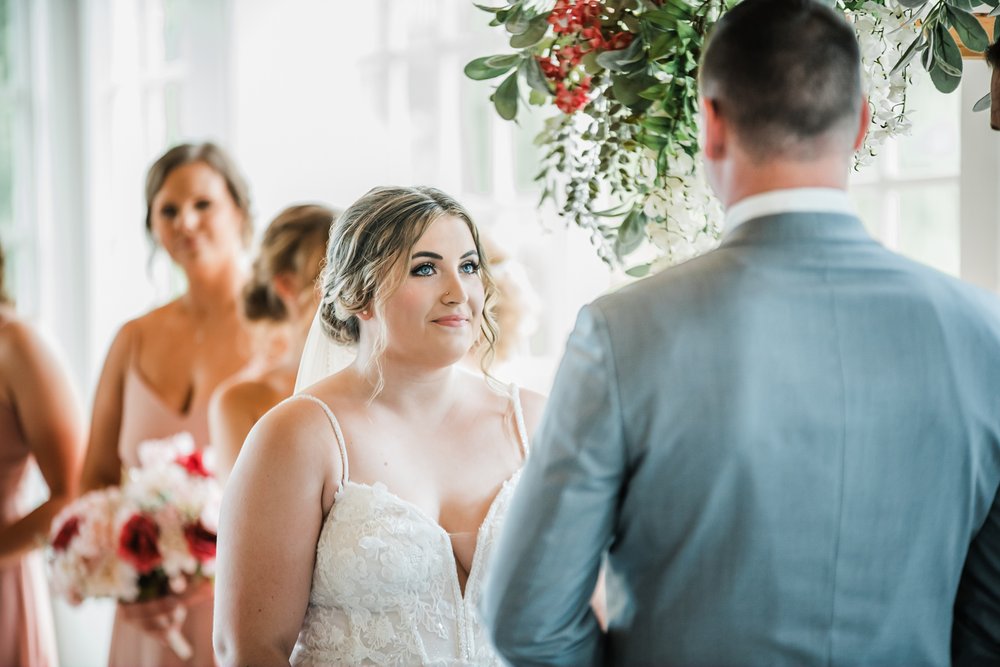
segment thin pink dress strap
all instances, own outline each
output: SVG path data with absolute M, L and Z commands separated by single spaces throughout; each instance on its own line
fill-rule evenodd
M 292 400 L 300 398 L 309 400 L 319 405 L 324 411 L 334 431 L 341 455 L 342 463 L 342 467 L 341 488 L 349 479 L 349 464 L 345 440 L 339 423 L 334 414 L 327 404 L 316 397 L 306 393 L 299 393 L 285 400 Z
M 519 389 L 516 384 L 511 383 L 508 387 L 513 407 L 517 432 L 523 455 L 526 459 L 529 452 L 530 443 L 523 417 Z

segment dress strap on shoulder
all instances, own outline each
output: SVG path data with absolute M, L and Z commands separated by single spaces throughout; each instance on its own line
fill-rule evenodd
M 516 384 L 511 383 L 508 388 L 513 408 L 518 437 L 521 447 L 523 456 L 527 458 L 530 445 L 526 427 L 524 422 L 519 389 Z
M 300 399 L 307 399 L 319 405 L 324 411 L 333 429 L 340 451 L 342 462 L 342 468 L 341 485 L 345 484 L 349 479 L 349 465 L 346 444 L 340 425 L 333 412 L 325 402 L 310 394 L 304 393 L 298 393 L 286 400 Z

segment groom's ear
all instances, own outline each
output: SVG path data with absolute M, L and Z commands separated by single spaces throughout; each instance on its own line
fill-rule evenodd
M 702 149 L 705 157 L 710 160 L 719 160 L 726 156 L 726 146 L 728 130 L 725 121 L 720 113 L 717 101 L 709 98 L 701 97 L 700 102 L 702 121 Z

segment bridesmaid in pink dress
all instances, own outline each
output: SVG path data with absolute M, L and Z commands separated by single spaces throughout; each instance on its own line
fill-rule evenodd
M 0 248 L 0 666 L 45 667 L 58 665 L 51 612 L 42 559 L 36 548 L 46 538 L 52 518 L 73 497 L 83 456 L 83 420 L 68 378 L 38 335 L 15 314 L 3 286 L 3 254 Z M 29 464 L 34 459 L 48 487 L 49 498 L 35 509 L 25 506 L 24 490 Z
M 228 156 L 213 143 L 174 146 L 150 167 L 146 182 L 147 230 L 187 277 L 187 291 L 174 300 L 123 325 L 110 347 L 95 396 L 89 446 L 83 473 L 83 491 L 120 483 L 123 469 L 136 466 L 139 442 L 189 432 L 200 449 L 208 445 L 207 405 L 214 390 L 226 378 L 246 367 L 252 358 L 252 337 L 240 310 L 240 297 L 247 278 L 241 257 L 252 234 L 248 188 Z M 144 603 L 120 604 L 115 619 L 109 661 L 112 667 L 212 666 L 212 585 L 203 583 L 180 595 Z M 165 643 L 168 628 L 178 626 L 193 649 L 192 659 L 183 662 Z

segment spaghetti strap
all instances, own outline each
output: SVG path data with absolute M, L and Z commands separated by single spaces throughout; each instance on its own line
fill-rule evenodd
M 340 426 L 333 412 L 325 402 L 312 395 L 305 393 L 298 393 L 286 400 L 291 400 L 299 398 L 307 399 L 319 405 L 324 411 L 333 428 L 340 452 L 342 460 L 342 468 L 341 487 L 349 481 L 349 465 L 345 440 L 342 433 Z
M 518 438 L 520 443 L 523 457 L 527 458 L 530 446 L 521 406 L 519 389 L 517 385 L 512 383 L 508 387 L 514 412 Z

